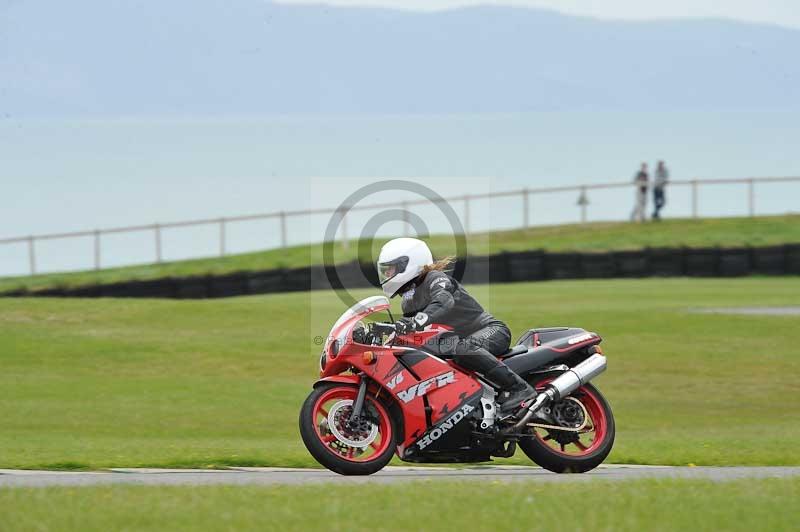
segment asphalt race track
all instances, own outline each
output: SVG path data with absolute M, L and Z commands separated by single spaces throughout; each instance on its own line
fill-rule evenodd
M 68 472 L 17 470 L 0 470 L 0 487 L 80 486 L 114 484 L 164 485 L 211 485 L 215 484 L 236 485 L 252 484 L 267 485 L 325 483 L 345 484 L 370 482 L 387 483 L 446 480 L 465 481 L 485 481 L 578 482 L 596 480 L 624 481 L 645 478 L 683 478 L 721 481 L 748 478 L 768 478 L 800 476 L 800 467 L 692 467 L 613 465 L 609 464 L 584 474 L 558 475 L 536 467 L 512 466 L 481 466 L 461 468 L 429 467 L 389 467 L 369 477 L 344 477 L 328 471 L 319 469 L 271 468 L 254 468 L 244 467 L 219 470 L 141 469 L 113 469 L 95 472 Z

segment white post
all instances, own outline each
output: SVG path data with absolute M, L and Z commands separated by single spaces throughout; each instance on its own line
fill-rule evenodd
M 36 275 L 36 268 L 35 245 L 35 240 L 33 236 L 28 236 L 28 247 L 29 261 L 30 275 Z
M 155 224 L 154 228 L 155 243 L 156 259 L 157 264 L 162 262 L 162 251 L 161 232 L 161 228 L 159 224 Z
M 527 229 L 530 225 L 529 216 L 529 191 L 527 187 L 522 190 L 523 206 L 523 227 Z
M 226 220 L 224 217 L 219 219 L 219 253 L 220 257 L 224 257 L 226 254 Z
M 94 266 L 95 270 L 99 270 L 101 267 L 101 247 L 100 230 L 95 229 L 94 234 Z
M 280 214 L 280 221 L 281 243 L 281 247 L 286 249 L 288 240 L 287 237 L 287 217 L 285 212 L 281 211 Z
M 748 193 L 749 217 L 755 217 L 755 207 L 754 184 L 754 179 L 750 178 L 748 181 Z
M 341 225 L 342 231 L 341 235 L 342 243 L 343 250 L 347 251 L 349 248 L 349 244 L 347 226 L 346 212 L 344 208 L 340 210 L 341 220 Z
M 698 183 L 697 179 L 693 179 L 691 183 L 692 189 L 692 217 L 697 219 L 698 215 Z
M 470 196 L 468 195 L 464 197 L 464 228 L 465 234 L 470 234 Z
M 586 187 L 582 186 L 580 189 L 579 204 L 581 208 L 581 223 L 584 224 L 587 222 L 587 206 L 589 202 L 586 192 Z

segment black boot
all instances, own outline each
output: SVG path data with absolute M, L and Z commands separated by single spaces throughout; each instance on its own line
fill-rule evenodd
M 512 371 L 504 364 L 500 364 L 485 374 L 486 378 L 500 387 L 500 393 L 498 397 L 499 408 L 500 412 L 505 414 L 512 413 L 524 406 L 529 406 L 532 400 L 537 396 L 537 391 L 518 375 Z

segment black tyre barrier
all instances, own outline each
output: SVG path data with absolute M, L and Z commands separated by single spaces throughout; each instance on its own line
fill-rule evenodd
M 584 278 L 612 278 L 617 276 L 617 268 L 616 255 L 608 253 L 598 253 L 594 254 L 581 254 L 581 264 Z
M 720 250 L 716 249 L 690 249 L 685 249 L 685 273 L 687 276 L 712 277 L 718 275 L 718 267 Z
M 650 275 L 655 276 L 667 277 L 682 276 L 686 274 L 685 261 L 685 250 L 681 249 L 677 250 L 668 248 L 654 248 L 649 250 L 648 260 Z
M 466 284 L 486 284 L 490 282 L 491 278 L 490 258 L 487 256 L 477 256 L 475 257 L 470 257 L 465 261 L 461 259 L 462 266 L 466 261 L 466 266 L 464 270 L 464 276 L 461 281 Z
M 724 277 L 735 276 L 742 276 L 750 273 L 752 260 L 752 255 L 749 249 L 745 248 L 737 249 L 724 249 L 720 250 L 718 262 L 718 271 L 719 275 Z
M 510 278 L 519 279 L 530 277 L 537 279 L 545 278 L 545 253 L 541 251 L 527 251 L 516 253 L 507 253 L 508 267 L 508 271 Z M 470 260 L 470 266 L 473 261 Z
M 648 259 L 647 250 L 640 250 L 638 251 L 632 251 L 618 252 L 614 254 L 614 258 L 617 268 L 617 277 L 643 277 L 651 275 Z
M 784 247 L 765 247 L 754 250 L 754 269 L 755 273 L 770 275 L 779 275 L 786 271 L 786 255 Z
M 545 278 L 554 279 L 574 279 L 583 277 L 583 272 L 581 266 L 580 254 L 576 253 L 550 253 L 545 255 Z M 533 279 L 519 279 L 522 280 L 535 280 Z
M 694 277 L 727 277 L 751 275 L 800 275 L 800 243 L 780 246 L 737 248 L 662 248 L 598 253 L 592 252 L 549 253 L 541 251 L 505 252 L 490 256 L 476 256 L 458 260 L 465 267 L 463 282 L 469 284 L 503 283 L 559 279 L 620 278 L 689 276 Z M 334 267 L 317 265 L 311 267 L 149 280 L 140 280 L 73 287 L 57 287 L 40 290 L 15 290 L 0 294 L 7 297 L 118 297 L 198 299 L 231 297 L 244 295 L 331 289 L 325 272 Z M 378 287 L 377 276 L 373 265 L 353 262 L 335 266 L 345 288 Z
M 800 275 L 800 244 L 795 246 L 787 246 L 785 252 L 785 260 L 786 274 Z

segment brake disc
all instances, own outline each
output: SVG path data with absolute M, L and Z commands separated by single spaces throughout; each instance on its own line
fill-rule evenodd
M 339 441 L 347 446 L 362 449 L 367 447 L 377 438 L 379 427 L 374 423 L 363 421 L 360 423 L 369 423 L 370 427 L 368 431 L 359 431 L 352 435 L 352 429 L 346 426 L 352 411 L 353 400 L 345 399 L 337 402 L 329 411 L 327 419 L 328 423 L 328 429 L 336 438 Z M 351 437 L 355 435 L 358 439 Z

